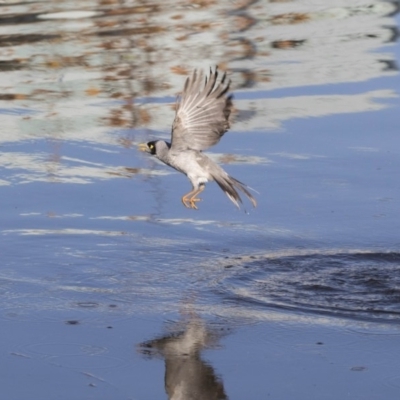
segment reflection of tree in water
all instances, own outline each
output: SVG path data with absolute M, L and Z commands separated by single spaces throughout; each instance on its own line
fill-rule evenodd
M 399 73 L 396 58 L 388 49 L 398 37 L 398 30 L 393 17 L 399 10 L 395 2 L 360 0 L 357 5 L 317 0 L 311 5 L 309 1 L 201 0 L 173 1 L 125 0 L 61 0 L 56 2 L 23 2 L 0 4 L 0 25 L 6 27 L 7 33 L 0 34 L 0 63 L 1 81 L 0 108 L 23 108 L 33 112 L 22 116 L 2 115 L 6 128 L 0 134 L 0 142 L 16 142 L 31 139 L 37 141 L 45 139 L 50 143 L 45 171 L 36 172 L 40 179 L 55 182 L 90 181 L 89 176 L 79 176 L 80 171 L 63 157 L 69 154 L 64 142 L 85 143 L 131 148 L 144 137 L 168 136 L 173 116 L 174 96 L 181 90 L 185 77 L 194 68 L 203 68 L 218 64 L 223 70 L 227 70 L 236 96 L 235 107 L 246 111 L 246 119 L 240 111 L 235 129 L 247 131 L 258 128 L 279 127 L 282 121 L 295 117 L 319 116 L 316 101 L 324 106 L 323 114 L 370 111 L 375 98 L 389 98 L 390 92 L 370 94 L 349 99 L 349 94 L 337 100 L 308 94 L 299 102 L 295 95 L 282 99 L 269 97 L 269 90 L 343 83 L 355 83 Z M 34 161 L 22 163 L 22 157 L 13 162 L 33 175 Z M 140 169 L 139 175 L 151 175 L 155 168 L 152 164 L 148 169 Z M 98 179 L 98 169 L 110 170 L 106 164 L 94 169 L 93 179 Z M 131 167 L 137 167 L 134 149 Z M 375 51 L 386 42 L 384 51 Z M 68 172 L 73 176 L 67 180 L 65 176 Z
M 188 321 L 179 322 L 170 327 L 171 332 L 162 337 L 144 342 L 139 345 L 139 352 L 150 358 L 157 357 L 162 357 L 165 361 L 165 389 L 170 400 L 192 400 L 196 399 L 219 400 L 227 399 L 222 380 L 216 373 L 213 367 L 201 357 L 202 350 L 216 346 L 223 333 L 215 331 L 198 318 L 191 316 Z

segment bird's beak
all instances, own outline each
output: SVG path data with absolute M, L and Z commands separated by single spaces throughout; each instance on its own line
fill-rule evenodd
M 148 147 L 146 143 L 140 143 L 138 146 L 138 148 L 139 150 L 144 152 L 148 152 Z

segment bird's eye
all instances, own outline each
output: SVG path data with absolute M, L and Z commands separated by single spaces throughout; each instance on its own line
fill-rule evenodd
M 149 146 L 150 149 L 153 149 L 154 147 L 153 143 L 152 145 L 151 143 Z

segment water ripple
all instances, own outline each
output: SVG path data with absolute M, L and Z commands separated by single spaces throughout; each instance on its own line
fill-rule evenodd
M 327 254 L 313 253 L 274 257 L 264 256 L 246 260 L 241 263 L 232 264 L 230 260 L 226 260 L 226 267 L 234 270 L 232 274 L 218 283 L 217 290 L 228 300 L 242 304 L 246 303 L 254 307 L 258 307 L 337 317 L 356 320 L 400 323 L 400 254 L 395 252 L 355 253 L 343 253 Z

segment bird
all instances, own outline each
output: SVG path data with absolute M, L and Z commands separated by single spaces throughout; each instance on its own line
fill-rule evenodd
M 230 118 L 233 105 L 232 101 L 233 97 L 229 92 L 231 82 L 224 71 L 221 77 L 217 66 L 214 70 L 210 68 L 209 74 L 205 76 L 203 70 L 199 72 L 195 69 L 191 75 L 186 79 L 182 93 L 177 99 L 176 112 L 171 131 L 171 141 L 155 140 L 139 144 L 139 150 L 146 152 L 154 156 L 162 162 L 187 176 L 192 185 L 192 190 L 183 196 L 181 200 L 184 206 L 191 209 L 198 209 L 196 204 L 201 200 L 198 196 L 205 188 L 206 182 L 215 181 L 230 200 L 239 209 L 242 202 L 239 192 L 244 193 L 255 208 L 258 204 L 249 191 L 249 187 L 231 176 L 220 166 L 206 155 L 203 151 L 218 143 L 222 136 L 230 129 Z

